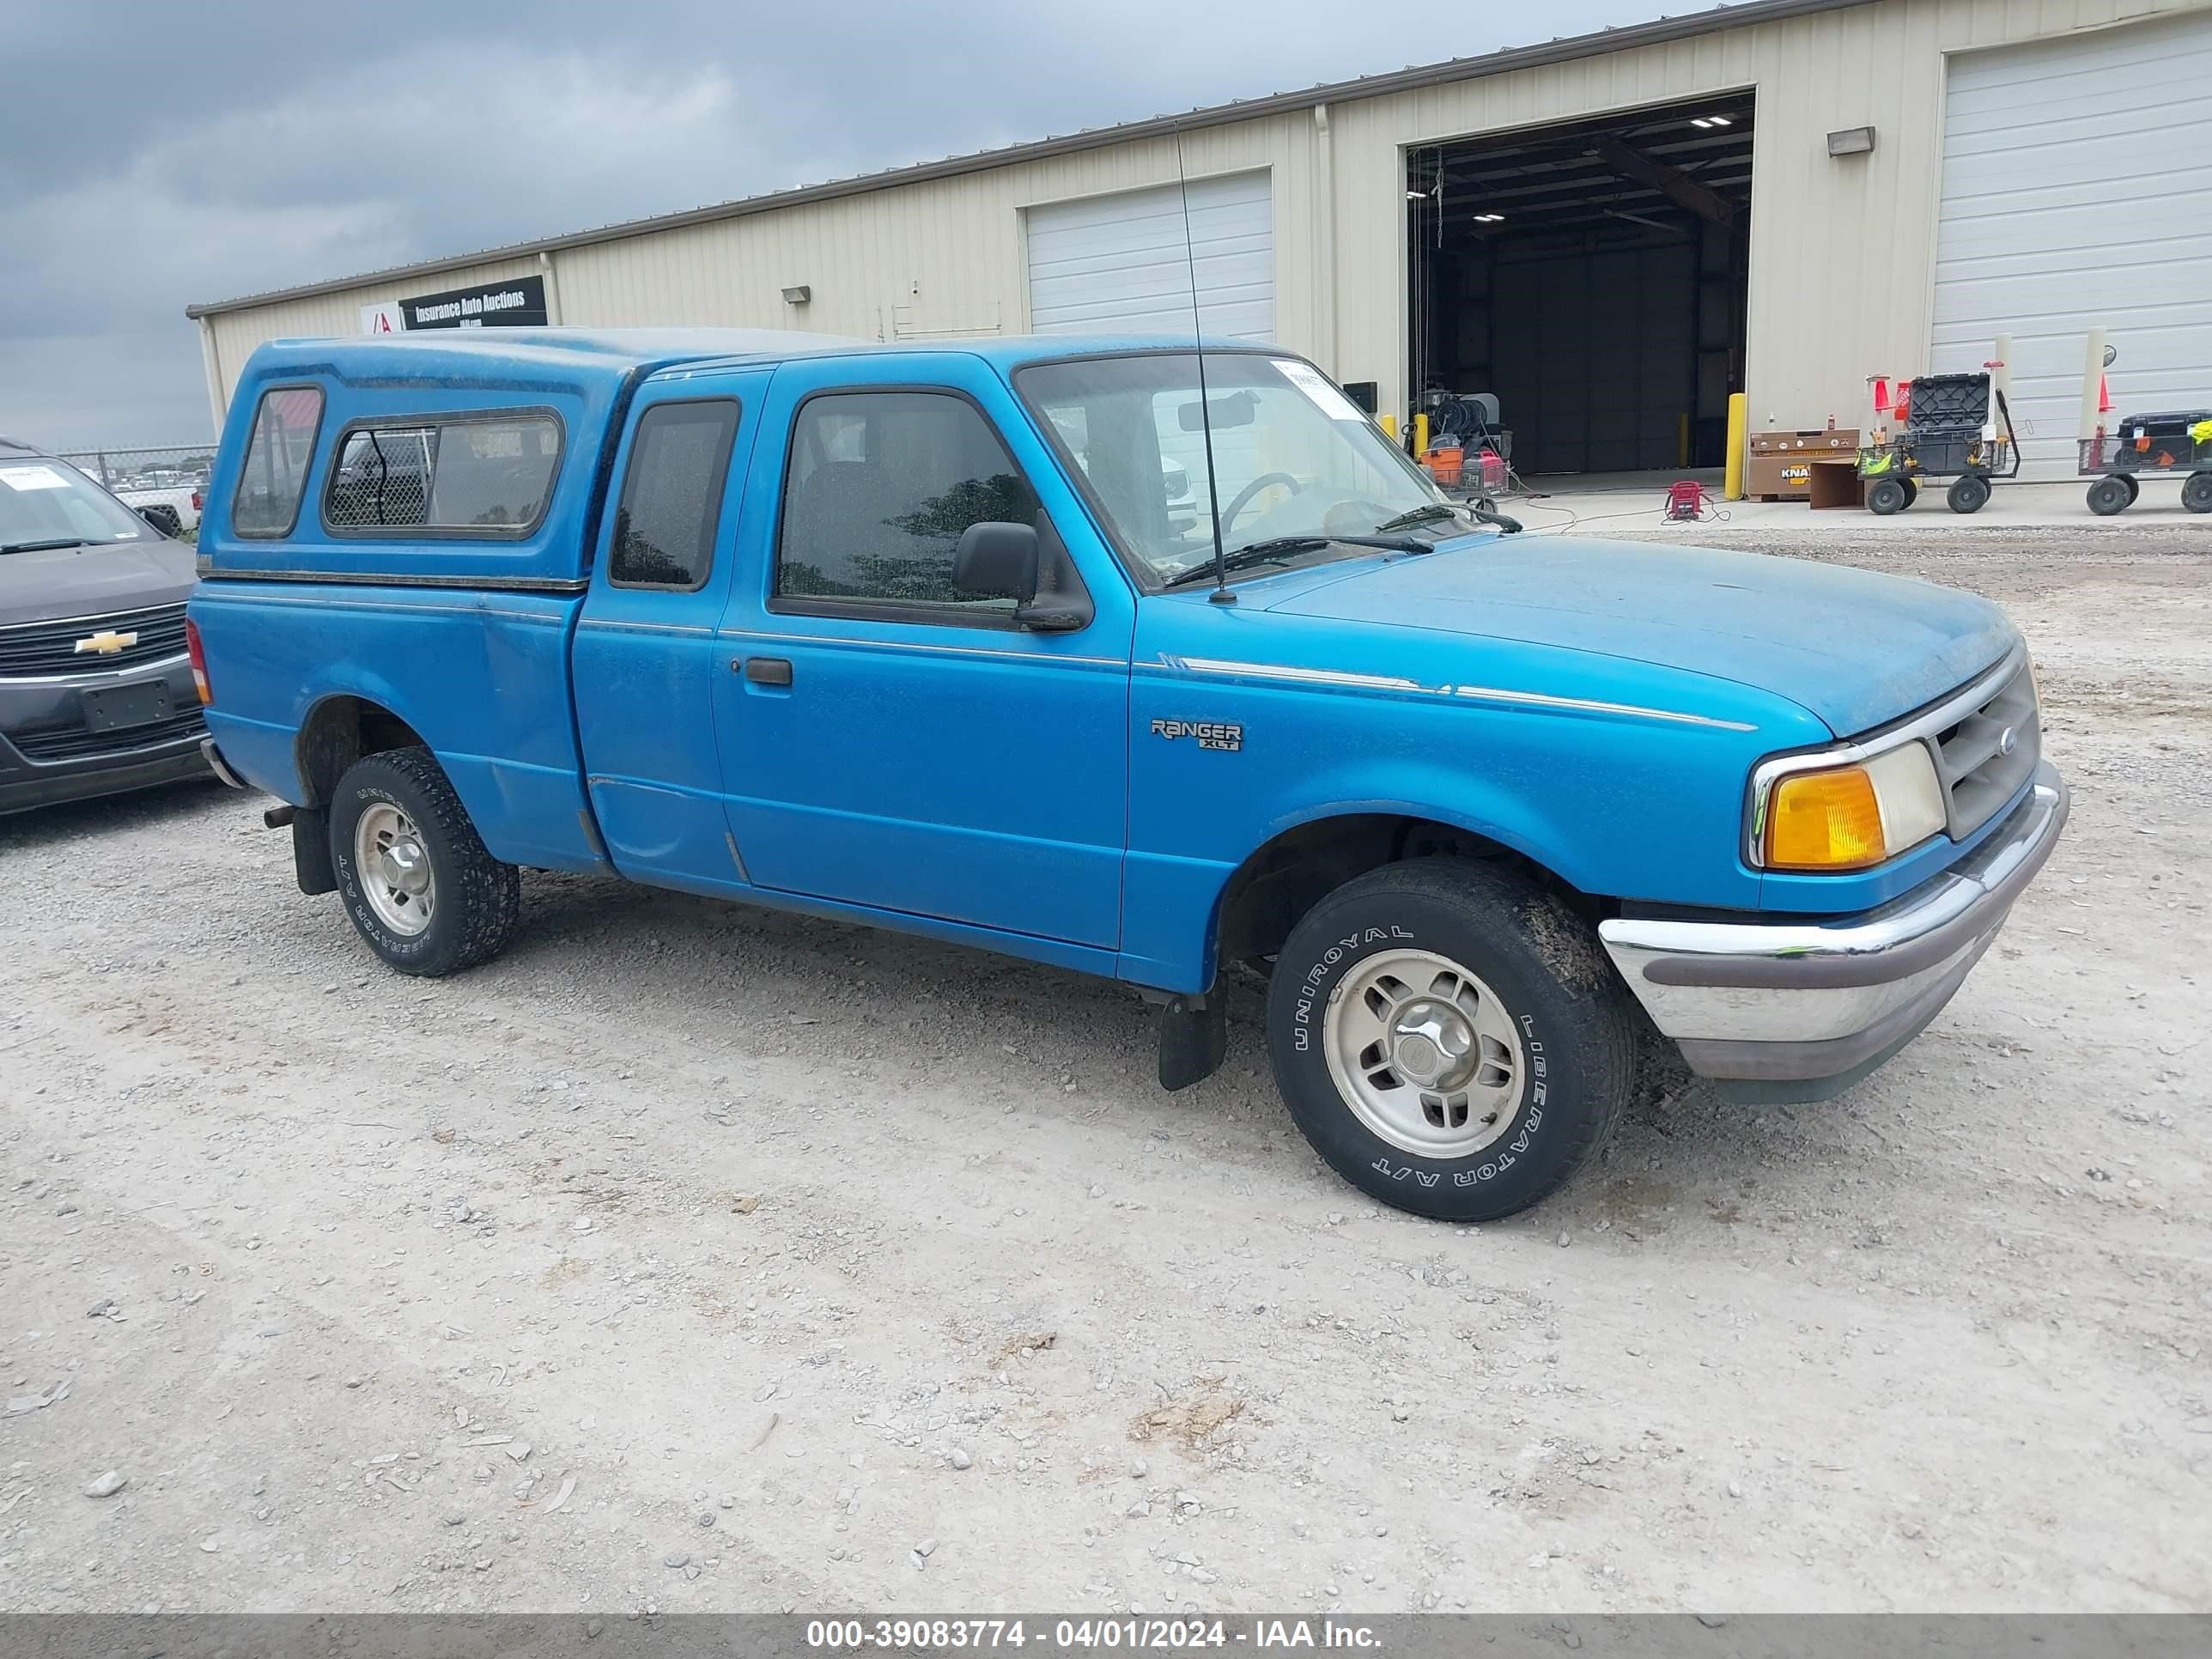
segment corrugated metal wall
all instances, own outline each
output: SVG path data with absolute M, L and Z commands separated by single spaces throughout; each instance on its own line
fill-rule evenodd
M 1376 380 L 1383 410 L 1403 404 L 1407 368 L 1404 147 L 1749 87 L 1759 92 L 1753 198 L 1747 380 L 1753 422 L 1798 426 L 1852 412 L 1869 373 L 1911 374 L 1925 366 L 1929 340 L 1946 54 L 2204 6 L 2212 0 L 1877 0 L 1877 3 L 1335 106 L 1324 124 L 1305 111 L 1195 131 L 1184 140 L 1184 166 L 1193 176 L 1269 168 L 1274 212 L 1277 337 L 1347 380 Z M 796 327 L 876 338 L 1024 330 L 1028 324 L 1021 211 L 1025 206 L 1174 180 L 1173 143 L 1149 137 L 959 176 L 562 250 L 550 256 L 557 316 L 569 325 L 691 324 Z M 283 335 L 356 334 L 361 305 L 538 270 L 528 258 L 216 315 L 210 321 L 225 394 L 255 343 Z M 1826 131 L 1872 124 L 1880 134 L 1873 155 L 1835 161 L 1825 154 Z M 785 306 L 780 289 L 800 283 L 813 291 L 805 308 Z

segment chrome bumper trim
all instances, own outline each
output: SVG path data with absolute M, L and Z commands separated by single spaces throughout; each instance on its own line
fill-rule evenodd
M 230 787 L 240 789 L 249 788 L 249 785 L 229 768 L 222 757 L 213 737 L 201 738 L 199 747 L 202 757 L 221 781 Z
M 2000 828 L 1965 861 L 1893 902 L 1860 915 L 1818 921 L 1759 922 L 1619 918 L 1600 923 L 1601 938 L 1616 967 L 1662 1034 L 1677 1041 L 1692 1068 L 1711 1078 L 1812 1079 L 1833 1077 L 1908 1039 L 1946 1004 L 2056 845 L 2068 813 L 2068 791 L 2054 768 L 2039 764 L 2027 798 Z

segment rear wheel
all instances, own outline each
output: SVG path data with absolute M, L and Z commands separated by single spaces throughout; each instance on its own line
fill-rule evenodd
M 2126 479 L 2110 475 L 2099 478 L 2090 485 L 2087 493 L 2087 504 L 2092 513 L 2100 516 L 2112 516 L 2124 511 L 2135 499 Z
M 329 813 L 330 852 L 339 892 L 356 930 L 386 965 L 410 975 L 439 977 L 486 961 L 506 947 L 520 917 L 520 872 L 489 854 L 442 769 L 426 748 L 411 747 L 368 755 L 346 771 L 334 793 Z
M 2181 493 L 2182 504 L 2190 511 L 2198 513 L 2212 513 L 2212 471 L 2196 471 L 2184 482 Z
M 1279 1085 L 1294 1119 L 1316 1152 L 1346 1180 L 1389 1205 L 1425 1217 L 1463 1222 L 1491 1220 L 1531 1206 L 1564 1183 L 1611 1135 L 1635 1086 L 1635 1031 L 1611 969 L 1589 928 L 1535 883 L 1510 870 L 1453 859 L 1424 859 L 1376 870 L 1338 889 L 1297 924 L 1275 964 L 1267 1007 L 1270 1050 Z
M 1968 474 L 1960 477 L 1951 484 L 1947 494 L 1947 502 L 1952 512 L 1962 514 L 1971 514 L 1978 511 L 1990 499 L 1990 487 L 1987 480 L 1978 475 Z
M 1918 489 L 1917 483 L 1908 477 L 1899 480 L 1905 492 L 1905 507 L 1909 509 L 1917 502 Z
M 1913 493 L 1904 481 L 1893 477 L 1882 477 L 1875 481 L 1869 488 L 1865 502 L 1869 510 L 1880 516 L 1893 515 L 1910 505 Z

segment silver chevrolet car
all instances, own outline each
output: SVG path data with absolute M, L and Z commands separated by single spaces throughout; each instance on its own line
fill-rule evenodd
M 206 732 L 186 649 L 185 601 L 194 583 L 192 550 L 170 538 L 76 469 L 28 446 L 0 436 L 0 814 L 210 775 L 201 745 Z

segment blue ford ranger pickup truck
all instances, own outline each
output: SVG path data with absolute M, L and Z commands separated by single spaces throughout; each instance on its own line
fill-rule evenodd
M 189 637 L 219 771 L 281 797 L 302 890 L 337 893 L 368 946 L 401 973 L 443 975 L 494 957 L 517 931 L 522 867 L 587 872 L 886 927 L 1125 981 L 1159 1008 L 1159 1081 L 1183 1087 L 1220 1063 L 1224 969 L 1250 963 L 1267 974 L 1267 1043 L 1290 1113 L 1330 1165 L 1384 1202 L 1432 1217 L 1480 1221 L 1535 1203 L 1601 1146 L 1662 1042 L 1725 1090 L 1764 1099 L 1820 1099 L 1864 1076 L 1920 1031 L 1960 986 L 2060 835 L 2067 794 L 2040 753 L 2036 689 L 2021 636 L 1992 604 L 1937 586 L 1782 557 L 1510 534 L 1446 498 L 1314 367 L 1278 349 L 1068 337 L 887 347 L 786 334 L 482 330 L 374 341 L 276 341 L 246 366 L 208 493 Z

